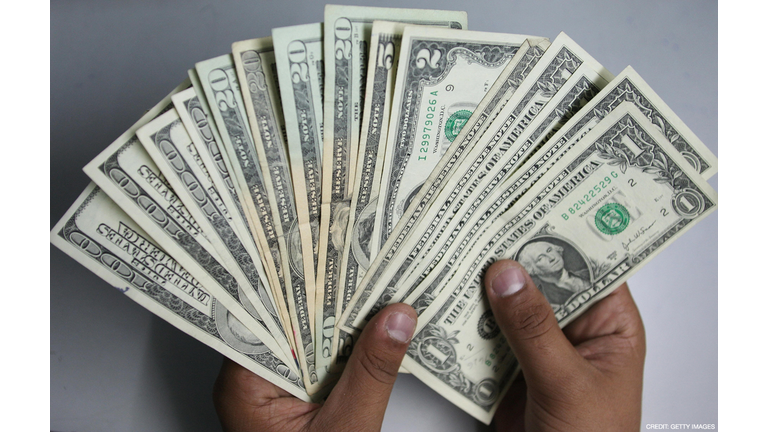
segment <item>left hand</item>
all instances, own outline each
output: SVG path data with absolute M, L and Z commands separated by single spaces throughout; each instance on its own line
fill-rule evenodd
M 232 361 L 226 358 L 214 387 L 214 404 L 224 430 L 228 432 L 301 430 L 306 431 L 357 431 L 380 430 L 384 414 L 399 368 L 415 329 L 417 316 L 413 308 L 404 304 L 393 304 L 380 311 L 365 327 L 339 380 L 324 404 L 305 403 Z

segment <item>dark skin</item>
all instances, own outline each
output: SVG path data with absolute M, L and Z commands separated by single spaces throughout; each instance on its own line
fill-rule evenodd
M 492 264 L 485 276 L 486 291 L 496 319 L 520 363 L 523 373 L 513 384 L 496 413 L 493 423 L 498 431 L 638 431 L 641 423 L 642 378 L 645 353 L 645 335 L 641 317 L 625 283 L 567 326 L 564 330 L 560 329 L 549 304 L 522 267 L 514 261 L 504 260 Z M 415 311 L 407 305 L 395 304 L 387 307 L 374 317 L 360 336 L 342 376 L 323 405 L 303 402 L 226 358 L 214 388 L 214 403 L 225 431 L 372 431 L 380 429 L 387 403 L 412 332 L 406 335 L 407 341 L 392 337 L 387 327 L 392 315 L 403 314 L 415 320 Z M 501 296 L 491 286 L 516 281 L 514 292 Z
M 644 328 L 639 312 L 626 283 L 593 306 L 563 330 L 559 328 L 551 308 L 523 268 L 525 283 L 522 289 L 506 297 L 498 297 L 490 286 L 497 275 L 512 267 L 523 269 L 518 263 L 506 260 L 494 263 L 485 275 L 486 290 L 496 319 L 521 364 L 523 375 L 515 381 L 502 402 L 494 418 L 495 429 L 502 431 L 638 431 L 641 425 L 642 380 L 646 346 Z
M 387 307 L 381 311 L 366 325 L 339 380 L 323 405 L 304 402 L 226 358 L 214 387 L 214 404 L 225 431 L 371 431 L 380 429 L 389 397 L 416 323 L 416 314 L 412 307 L 402 304 L 395 304 Z M 396 315 L 406 316 L 412 323 L 410 331 L 398 340 L 392 337 L 388 325 Z

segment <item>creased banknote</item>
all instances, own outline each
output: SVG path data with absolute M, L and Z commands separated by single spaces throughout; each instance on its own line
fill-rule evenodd
M 284 354 L 270 333 L 279 333 L 271 320 L 263 321 L 260 316 L 249 313 L 245 307 L 245 290 L 251 288 L 241 286 L 225 266 L 215 249 L 205 237 L 199 225 L 178 197 L 138 140 L 136 131 L 157 116 L 174 108 L 168 95 L 83 169 L 90 178 L 165 250 L 179 262 L 229 310 L 278 355 L 285 355 L 284 362 L 289 363 L 288 357 Z M 176 88 L 171 94 L 177 93 L 189 86 L 188 82 Z
M 471 150 L 456 171 L 463 176 L 441 192 L 435 200 L 440 206 L 433 206 L 426 212 L 423 221 L 430 221 L 423 234 L 408 241 L 405 250 L 409 251 L 409 256 L 399 268 L 397 282 L 380 296 L 380 301 L 372 310 L 376 310 L 389 301 L 401 301 L 415 292 L 415 288 L 434 267 L 431 262 L 466 246 L 468 235 L 488 218 L 485 205 L 493 201 L 487 198 L 500 188 L 501 183 L 513 173 L 541 143 L 545 142 L 570 118 L 574 115 L 606 85 L 613 76 L 564 35 L 560 35 L 552 44 L 552 61 L 546 69 L 539 66 L 532 71 L 531 79 L 521 84 L 520 91 L 510 101 L 490 128 L 485 138 L 481 138 L 485 145 Z
M 90 184 L 51 231 L 51 242 L 57 247 L 126 295 L 159 317 L 289 393 L 304 401 L 310 401 L 300 377 L 255 334 L 247 328 L 183 267 L 156 243 L 97 186 Z
M 221 199 L 201 161 L 194 145 L 176 110 L 171 109 L 148 123 L 137 131 L 138 138 L 168 183 L 198 224 L 208 240 L 217 252 L 222 262 L 243 289 L 249 302 L 263 321 L 271 321 L 274 325 L 270 327 L 271 333 L 288 359 L 293 357 L 288 341 L 288 337 L 281 323 L 262 265 L 260 255 L 251 255 L 234 229 L 229 213 L 221 209 Z
M 549 301 L 562 327 L 617 287 L 672 241 L 716 208 L 716 193 L 645 116 L 632 104 L 626 103 L 601 121 L 500 218 L 483 233 L 451 271 L 451 276 L 430 307 L 421 315 L 418 328 L 404 362 L 409 371 L 476 418 L 488 424 L 513 378 L 517 365 L 485 299 L 481 276 L 492 262 L 505 258 L 515 259 L 525 266 Z
M 275 60 L 284 117 L 288 149 L 299 223 L 303 225 L 309 225 L 312 240 L 310 251 L 304 251 L 304 255 L 310 257 L 316 272 L 319 240 L 321 193 L 321 177 L 323 134 L 323 86 L 324 82 L 323 41 L 323 23 L 295 26 L 272 29 Z
M 388 21 L 373 21 L 371 43 L 360 142 L 347 224 L 345 244 L 342 257 L 337 299 L 346 299 L 351 297 L 376 252 L 372 247 L 373 229 L 382 174 L 393 87 L 403 29 L 408 24 Z M 344 302 L 337 301 L 336 304 L 323 305 L 322 315 L 318 314 L 318 324 L 323 330 L 323 334 L 318 336 L 318 352 L 322 352 L 322 364 L 330 364 L 332 359 L 338 363 L 345 363 L 351 352 L 351 339 L 347 332 L 334 328 L 336 318 L 341 315 Z
M 244 104 L 253 136 L 253 141 L 263 177 L 264 187 L 269 199 L 269 210 L 272 214 L 287 294 L 288 306 L 292 321 L 299 361 L 307 390 L 311 394 L 316 393 L 320 386 L 315 369 L 313 334 L 314 272 L 311 232 L 308 225 L 301 226 L 298 220 L 286 144 L 283 132 L 283 119 L 277 84 L 275 58 L 271 37 L 233 43 L 233 56 L 243 95 Z
M 466 29 L 466 12 L 449 11 L 343 6 L 329 5 L 325 7 L 324 40 L 325 75 L 323 167 L 320 236 L 316 288 L 322 291 L 322 308 L 338 307 L 337 291 L 341 283 L 341 264 L 346 235 L 358 149 L 364 95 L 372 24 L 374 20 L 383 20 L 460 29 Z M 325 311 L 324 326 L 332 324 L 326 320 L 330 315 Z
M 377 257 L 342 316 L 339 326 L 349 332 L 359 331 L 367 320 L 369 313 L 374 313 L 390 300 L 399 287 L 399 279 L 405 275 L 409 265 L 417 256 L 396 255 L 398 259 L 411 259 L 409 263 L 392 263 L 393 249 L 405 247 L 402 241 L 405 234 L 401 232 L 391 241 L 388 233 L 399 214 L 403 213 L 419 194 L 431 171 L 439 162 L 441 157 L 460 134 L 460 130 L 448 131 L 459 115 L 465 116 L 464 122 L 472 120 L 472 110 L 460 109 L 449 116 L 452 98 L 464 101 L 468 97 L 452 94 L 461 90 L 478 98 L 465 108 L 473 109 L 481 103 L 483 85 L 498 92 L 488 96 L 495 102 L 504 98 L 497 93 L 506 93 L 507 86 L 493 87 L 495 80 L 500 76 L 511 57 L 497 60 L 495 69 L 490 67 L 493 56 L 498 56 L 499 46 L 510 46 L 516 48 L 524 43 L 526 37 L 475 32 L 471 38 L 450 40 L 456 46 L 448 45 L 442 50 L 435 50 L 436 58 L 446 57 L 445 64 L 436 63 L 436 70 L 430 73 L 420 71 L 430 67 L 416 58 L 429 52 L 423 47 L 446 39 L 445 30 L 430 30 L 436 35 L 432 36 L 424 29 L 413 29 L 410 53 L 402 51 L 400 64 L 407 64 L 412 69 L 408 79 L 402 79 L 403 86 L 395 88 L 395 98 L 401 94 L 400 111 L 394 102 L 382 183 L 387 186 L 380 196 L 376 227 L 387 236 L 380 239 L 389 241 L 388 247 Z M 542 88 L 536 87 L 529 97 L 511 96 L 516 101 L 507 103 L 504 109 L 514 113 L 514 120 L 533 105 L 539 110 L 556 92 L 556 86 L 564 84 L 568 76 L 560 76 L 561 71 L 575 70 L 579 64 L 558 61 L 556 66 L 540 77 Z M 526 59 L 511 71 L 525 72 L 532 59 Z M 452 175 L 463 179 L 472 177 L 472 173 L 461 173 Z M 483 71 L 489 74 L 489 84 L 480 79 Z M 449 76 L 443 80 L 435 79 L 434 74 L 441 78 L 441 73 Z M 451 67 L 448 61 L 452 57 L 458 65 Z M 404 36 L 404 42 L 412 29 L 408 28 Z M 386 200 L 390 203 L 382 207 L 381 200 Z M 489 41 L 480 44 L 484 37 Z M 406 74 L 401 66 L 399 73 Z M 401 189 L 408 189 L 407 195 Z
M 378 250 L 383 245 L 404 212 L 442 156 L 446 152 L 487 92 L 493 85 L 520 47 L 529 36 L 420 27 L 409 27 L 404 31 L 394 94 L 383 169 L 382 188 L 378 202 L 373 233 L 374 249 Z

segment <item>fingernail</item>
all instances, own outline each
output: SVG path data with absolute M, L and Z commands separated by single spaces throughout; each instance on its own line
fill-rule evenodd
M 385 323 L 385 327 L 390 338 L 399 343 L 406 343 L 410 341 L 416 326 L 416 321 L 406 314 L 399 312 L 395 312 L 390 315 Z
M 495 294 L 502 298 L 513 294 L 522 289 L 525 283 L 525 278 L 521 270 L 517 267 L 509 267 L 496 276 L 491 283 L 491 287 Z

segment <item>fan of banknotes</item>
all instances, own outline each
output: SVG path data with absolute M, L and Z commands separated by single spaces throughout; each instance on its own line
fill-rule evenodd
M 420 313 L 417 328 L 402 367 L 474 417 L 487 424 L 519 369 L 483 295 L 482 275 L 493 261 L 511 257 L 524 265 L 549 300 L 561 325 L 565 325 L 615 288 L 698 221 L 716 209 L 717 194 L 705 180 L 717 171 L 716 158 L 630 66 L 615 77 L 564 33 L 551 40 L 537 36 L 468 31 L 466 12 L 338 6 L 328 5 L 322 23 L 272 29 L 272 36 L 233 43 L 231 53 L 195 64 L 185 80 L 83 169 L 93 181 L 51 232 L 52 243 L 156 315 L 302 400 L 321 400 L 332 389 L 368 319 L 389 303 L 406 302 Z

